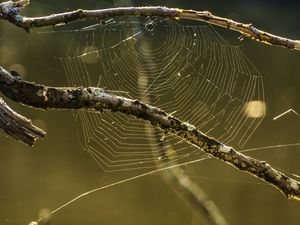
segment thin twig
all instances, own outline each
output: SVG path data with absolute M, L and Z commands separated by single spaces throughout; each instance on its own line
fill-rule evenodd
M 32 122 L 28 119 L 12 110 L 4 101 L 1 97 L 0 99 L 0 127 L 3 131 L 17 140 L 19 140 L 31 146 L 33 146 L 34 143 L 37 138 L 42 138 L 45 136 L 45 132 L 32 124 Z
M 157 6 L 126 7 L 113 8 L 96 10 L 86 10 L 80 9 L 73 11 L 56 14 L 40 17 L 24 17 L 19 14 L 19 10 L 26 5 L 24 2 L 28 3 L 29 1 L 22 0 L 24 1 L 15 2 L 9 1 L 0 4 L 0 19 L 4 19 L 9 21 L 15 25 L 23 28 L 28 32 L 31 28 L 52 26 L 66 24 L 73 21 L 89 19 L 106 20 L 106 19 L 124 16 L 156 16 L 173 18 L 178 19 L 185 19 L 205 22 L 208 23 L 235 31 L 236 31 L 247 37 L 260 43 L 281 46 L 289 49 L 300 50 L 300 41 L 278 36 L 255 28 L 251 23 L 246 24 L 229 19 L 213 15 L 213 14 L 208 11 L 201 11 L 172 8 Z M 17 4 L 21 2 L 24 4 Z
M 275 169 L 265 162 L 245 155 L 237 151 L 231 147 L 227 146 L 204 134 L 192 125 L 182 121 L 170 115 L 158 108 L 144 103 L 138 100 L 134 100 L 112 94 L 100 88 L 90 87 L 51 87 L 24 81 L 15 77 L 8 72 L 4 68 L 0 67 L 0 91 L 12 100 L 37 108 L 46 109 L 82 109 L 99 112 L 106 110 L 113 112 L 120 112 L 146 121 L 165 132 L 167 134 L 174 135 L 191 144 L 210 155 L 227 163 L 242 171 L 247 172 L 263 180 L 279 189 L 287 198 L 291 199 L 300 200 L 300 182 L 289 177 L 283 173 Z

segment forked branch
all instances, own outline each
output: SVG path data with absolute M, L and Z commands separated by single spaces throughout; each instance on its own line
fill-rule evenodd
M 0 4 L 0 19 L 4 19 L 9 21 L 15 25 L 24 28 L 27 32 L 32 28 L 52 26 L 66 24 L 73 21 L 91 19 L 102 20 L 104 21 L 109 18 L 114 18 L 124 16 L 154 16 L 167 17 L 177 19 L 186 19 L 208 23 L 235 31 L 236 31 L 247 37 L 260 43 L 281 46 L 289 49 L 300 50 L 300 41 L 278 36 L 258 29 L 251 24 L 246 24 L 229 19 L 213 15 L 213 14 L 208 11 L 201 11 L 172 8 L 157 6 L 127 7 L 112 8 L 95 10 L 86 10 L 80 9 L 73 11 L 56 14 L 40 17 L 24 17 L 19 14 L 20 9 L 28 4 L 30 0 L 24 0 L 16 2 L 9 1 Z
M 51 87 L 24 81 L 8 72 L 4 68 L 0 67 L 0 91 L 12 100 L 37 108 L 46 109 L 82 109 L 99 112 L 106 110 L 113 112 L 118 112 L 144 120 L 159 128 L 167 134 L 174 135 L 214 157 L 227 163 L 242 171 L 247 172 L 263 180 L 281 190 L 287 198 L 292 199 L 300 200 L 300 183 L 281 172 L 275 169 L 265 162 L 245 155 L 237 151 L 231 147 L 227 146 L 204 134 L 192 125 L 178 119 L 158 108 L 144 103 L 138 100 L 134 100 L 115 95 L 103 89 L 94 87 Z

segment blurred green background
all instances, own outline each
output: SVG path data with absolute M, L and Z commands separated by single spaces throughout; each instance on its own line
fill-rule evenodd
M 103 173 L 89 155 L 84 152 L 78 143 L 72 113 L 65 111 L 43 111 L 19 105 L 6 99 L 13 109 L 32 119 L 34 123 L 47 131 L 47 137 L 32 148 L 6 137 L 1 132 L 0 141 L 0 224 L 24 225 L 37 218 L 39 214 L 46 209 L 53 209 L 74 197 L 92 188 L 104 185 L 120 179 L 124 176 Z M 159 175 L 153 175 L 109 188 L 87 196 L 55 214 L 50 221 L 52 225 L 81 224 L 165 224 L 202 224 L 201 220 L 185 203 L 180 200 L 162 180 Z M 209 160 L 186 166 L 183 171 L 200 185 L 221 210 L 229 224 L 299 224 L 300 202 L 289 201 L 276 189 L 263 183 L 256 179 L 216 160 Z M 275 145 L 281 145 L 300 142 L 299 128 L 300 124 L 300 117 L 292 113 L 274 121 L 273 117 L 291 108 L 300 113 L 300 75 L 300 53 L 277 47 L 267 46 L 248 40 L 238 41 L 239 34 L 222 29 L 216 28 L 219 33 L 234 45 L 238 44 L 258 69 L 264 77 L 267 114 L 261 125 L 244 148 L 250 148 Z M 273 33 L 299 40 L 300 15 L 299 13 L 300 1 L 184 1 L 174 0 L 172 1 L 134 1 L 134 5 L 159 5 L 200 10 L 208 10 L 217 15 L 230 18 L 247 23 L 251 22 L 257 27 Z M 27 75 L 24 79 L 50 85 L 67 85 L 66 78 L 47 61 L 43 59 L 43 55 L 51 56 L 51 51 L 64 43 L 45 38 L 30 38 L 30 34 L 4 21 L 0 21 L 0 65 Z M 124 1 L 102 1 L 88 0 L 84 1 L 32 0 L 30 5 L 21 13 L 28 16 L 40 16 L 80 8 L 92 9 L 110 7 L 128 4 Z M 266 161 L 278 168 L 296 174 L 300 174 L 299 154 L 300 147 L 282 147 L 256 151 L 247 154 Z M 32 41 L 36 41 L 45 48 L 30 49 Z

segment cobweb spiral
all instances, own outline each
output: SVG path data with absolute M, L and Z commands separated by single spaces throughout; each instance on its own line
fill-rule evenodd
M 264 117 L 250 117 L 245 112 L 245 108 L 248 103 L 254 101 L 264 101 L 263 84 L 262 76 L 251 63 L 239 47 L 230 45 L 211 26 L 187 25 L 172 20 L 157 18 L 149 18 L 139 19 L 125 18 L 118 20 L 113 19 L 70 31 L 70 44 L 65 56 L 59 58 L 70 85 L 77 86 L 97 86 L 124 96 L 142 100 L 146 98 L 151 99 L 151 104 L 160 108 L 182 120 L 191 123 L 203 132 L 226 144 L 241 147 L 247 142 Z M 104 171 L 119 171 L 152 168 L 158 165 L 164 166 L 175 161 L 182 163 L 189 161 L 193 156 L 201 157 L 199 150 L 172 136 L 165 136 L 162 132 L 159 141 L 163 149 L 157 147 L 155 132 L 147 132 L 146 122 L 117 113 L 106 112 L 100 113 L 77 111 L 74 115 L 80 140 L 83 147 L 95 160 Z M 166 153 L 169 161 L 163 163 L 162 150 Z

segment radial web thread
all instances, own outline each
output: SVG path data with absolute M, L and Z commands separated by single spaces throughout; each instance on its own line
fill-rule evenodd
M 70 85 L 75 86 L 97 86 L 134 99 L 151 98 L 151 104 L 160 108 L 180 119 L 190 123 L 206 134 L 213 137 L 226 144 L 241 147 L 247 142 L 264 117 L 252 118 L 245 113 L 245 105 L 252 101 L 264 101 L 263 82 L 262 77 L 238 46 L 232 46 L 226 41 L 210 26 L 204 26 L 184 25 L 174 20 L 155 18 L 146 18 L 137 21 L 132 19 L 109 20 L 104 23 L 94 24 L 70 31 L 70 43 L 66 55 L 59 58 Z M 155 167 L 163 160 L 161 151 L 152 140 L 156 140 L 154 133 L 148 132 L 144 122 L 121 114 L 108 112 L 98 113 L 81 111 L 73 112 L 82 146 L 95 160 L 104 171 L 120 171 Z M 160 167 L 175 161 L 182 163 L 202 156 L 196 148 L 172 136 L 165 136 L 162 132 L 160 141 L 165 148 L 172 145 L 172 149 L 164 149 L 170 162 L 160 163 Z

